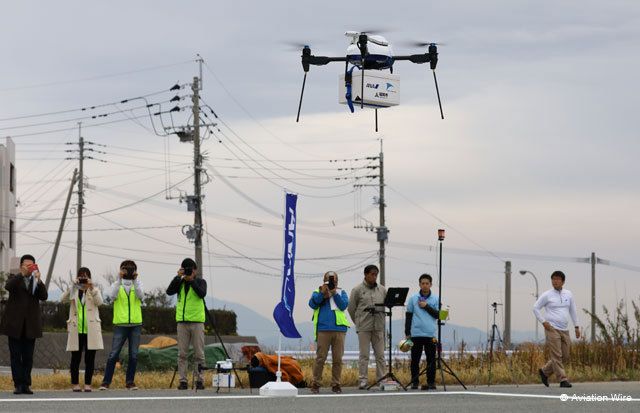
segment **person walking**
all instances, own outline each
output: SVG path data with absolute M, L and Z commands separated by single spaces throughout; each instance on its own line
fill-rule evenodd
M 128 362 L 126 374 L 126 388 L 130 390 L 139 390 L 134 381 L 137 365 L 137 356 L 139 348 L 142 325 L 143 320 L 141 306 L 144 293 L 135 262 L 130 260 L 124 260 L 120 266 L 119 278 L 111 286 L 110 296 L 113 301 L 113 333 L 112 348 L 106 364 L 105 371 L 100 390 L 107 390 L 111 384 L 116 364 L 124 343 L 128 341 Z
M 167 289 L 166 294 L 170 296 L 177 294 L 176 313 L 178 349 L 178 370 L 180 377 L 178 390 L 188 390 L 187 371 L 189 345 L 193 346 L 195 356 L 194 361 L 195 366 L 205 364 L 204 345 L 205 347 L 204 326 L 206 318 L 206 311 L 205 300 L 207 289 L 207 283 L 203 278 L 197 277 L 198 267 L 194 260 L 187 258 L 182 261 L 180 268 Z M 197 379 L 195 385 L 196 389 L 200 390 L 204 389 L 204 378 L 202 372 L 196 368 Z
M 344 312 L 347 308 L 349 300 L 346 292 L 338 287 L 338 274 L 332 270 L 324 274 L 322 285 L 313 292 L 308 304 L 313 310 L 314 337 L 317 343 L 316 358 L 313 369 L 313 380 L 311 388 L 311 393 L 319 394 L 322 372 L 330 348 L 332 353 L 332 371 L 331 386 L 334 393 L 342 393 L 341 384 L 342 361 L 345 338 L 349 323 Z
M 538 371 L 542 382 L 546 387 L 550 386 L 548 379 L 553 373 L 560 382 L 560 387 L 571 388 L 571 384 L 568 380 L 564 367 L 570 360 L 570 348 L 571 340 L 568 325 L 568 318 L 570 317 L 574 325 L 576 340 L 581 337 L 575 302 L 572 292 L 563 288 L 566 278 L 565 274 L 561 271 L 554 271 L 551 275 L 552 288 L 544 292 L 533 305 L 533 312 L 538 321 L 544 326 L 545 331 L 546 345 L 549 350 L 549 361 Z M 544 315 L 541 313 L 544 308 Z
M 47 289 L 41 279 L 41 274 L 33 256 L 28 254 L 22 256 L 20 260 L 20 272 L 9 276 L 4 286 L 5 290 L 9 292 L 9 296 L 0 325 L 0 330 L 3 334 L 8 336 L 8 342 L 11 364 L 11 370 L 14 387 L 14 394 L 33 394 L 31 387 L 31 374 L 36 339 L 42 337 L 42 319 L 40 305 L 40 301 L 46 301 L 48 297 Z
M 370 349 L 373 348 L 376 364 L 376 381 L 385 375 L 386 366 L 384 353 L 385 345 L 385 307 L 376 305 L 383 303 L 386 295 L 386 288 L 376 282 L 379 271 L 378 266 L 368 264 L 364 269 L 364 280 L 351 291 L 348 307 L 349 314 L 355 325 L 359 344 L 359 389 L 366 389 L 368 385 L 368 372 L 370 356 Z
M 70 370 L 72 387 L 73 392 L 83 391 L 79 384 L 79 369 L 83 351 L 84 353 L 85 366 L 84 383 L 84 392 L 92 392 L 92 381 L 95 365 L 95 351 L 104 349 L 101 327 L 101 322 L 98 308 L 103 302 L 100 290 L 93 285 L 90 270 L 82 266 L 78 271 L 77 277 L 73 285 L 64 292 L 61 298 L 61 302 L 70 303 L 67 324 L 68 336 L 66 350 L 71 352 Z

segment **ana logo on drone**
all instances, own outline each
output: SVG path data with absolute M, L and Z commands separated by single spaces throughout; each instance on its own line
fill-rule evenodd
M 387 92 L 394 92 L 395 94 L 395 90 L 392 90 L 396 88 L 395 87 L 392 83 L 386 83 L 386 88 Z

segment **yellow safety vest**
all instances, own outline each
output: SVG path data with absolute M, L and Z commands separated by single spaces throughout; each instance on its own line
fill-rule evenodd
M 337 308 L 334 310 L 336 321 L 336 325 L 341 326 L 346 326 L 347 328 L 351 327 L 347 319 L 345 312 Z M 318 341 L 317 340 L 317 334 L 318 322 L 320 307 L 319 307 L 314 310 L 313 316 L 314 332 L 314 340 Z M 315 292 L 319 292 L 319 289 L 316 289 Z
M 182 283 L 178 297 L 176 308 L 176 322 L 205 322 L 205 306 L 204 299 L 200 298 L 191 287 L 185 295 L 185 284 Z
M 118 295 L 113 305 L 113 325 L 124 324 L 142 324 L 141 300 L 136 296 L 133 285 L 128 295 L 127 295 L 123 286 L 120 286 Z
M 79 334 L 88 334 L 88 329 L 86 321 L 86 304 L 82 303 L 79 296 L 76 301 L 77 305 L 77 309 L 78 331 Z M 86 291 L 84 294 L 86 295 Z

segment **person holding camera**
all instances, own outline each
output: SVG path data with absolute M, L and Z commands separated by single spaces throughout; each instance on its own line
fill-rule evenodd
M 137 355 L 139 348 L 142 324 L 142 300 L 144 296 L 143 287 L 138 275 L 136 262 L 129 260 L 124 260 L 120 266 L 119 278 L 110 286 L 110 296 L 113 301 L 113 333 L 112 348 L 106 364 L 104 377 L 99 390 L 107 390 L 111 383 L 117 361 L 124 343 L 128 341 L 128 363 L 126 375 L 126 388 L 130 390 L 138 390 L 134 380 L 137 366 Z
M 350 326 L 345 314 L 349 301 L 347 293 L 338 287 L 338 276 L 336 272 L 330 271 L 324 274 L 322 285 L 313 292 L 308 304 L 313 310 L 314 337 L 317 343 L 316 358 L 313 369 L 313 382 L 310 391 L 315 394 L 319 393 L 323 369 L 330 347 L 332 354 L 332 375 L 331 384 L 333 393 L 342 393 L 341 386 L 342 358 L 344 351 L 344 343 L 347 330 Z
M 92 392 L 91 386 L 95 363 L 96 350 L 104 349 L 98 306 L 102 305 L 103 301 L 100 291 L 92 283 L 90 270 L 84 266 L 78 270 L 77 278 L 72 286 L 64 292 L 61 298 L 61 302 L 70 303 L 67 325 L 68 334 L 66 351 L 71 351 L 71 359 L 70 368 L 72 388 L 74 392 L 83 391 L 79 384 L 79 368 L 83 351 L 85 360 L 84 392 Z
M 10 274 L 3 288 L 10 293 L 0 326 L 2 334 L 7 335 L 10 354 L 12 379 L 14 383 L 14 394 L 33 394 L 31 388 L 31 374 L 36 338 L 42 337 L 42 319 L 39 301 L 47 301 L 48 295 L 47 289 L 41 279 L 41 274 L 33 256 L 28 254 L 22 256 L 20 260 L 20 274 Z
M 427 384 L 422 386 L 420 390 L 436 390 L 435 381 L 436 369 L 437 323 L 440 308 L 439 297 L 432 293 L 431 289 L 432 283 L 432 277 L 428 274 L 422 274 L 419 278 L 420 291 L 411 297 L 406 305 L 405 336 L 413 342 L 411 349 L 411 389 L 417 389 L 419 384 L 419 368 L 423 350 L 425 351 L 427 362 L 427 368 L 426 372 Z
M 204 326 L 206 318 L 206 312 L 205 299 L 207 291 L 207 283 L 203 278 L 197 277 L 198 267 L 194 260 L 187 258 L 182 261 L 180 268 L 167 289 L 166 294 L 170 296 L 177 294 L 176 313 L 178 349 L 178 369 L 180 377 L 178 390 L 188 390 L 187 371 L 187 360 L 190 343 L 192 345 L 195 353 L 194 362 L 196 366 L 205 364 L 204 345 L 205 347 Z M 204 389 L 204 379 L 201 371 L 197 369 L 196 389 L 200 390 Z
M 549 350 L 549 361 L 538 371 L 542 382 L 545 386 L 549 386 L 548 377 L 554 373 L 560 382 L 559 387 L 571 389 L 572 385 L 568 380 L 563 364 L 569 363 L 571 339 L 568 326 L 568 318 L 570 317 L 574 325 L 576 339 L 580 339 L 581 335 L 577 314 L 575 301 L 571 292 L 563 288 L 566 277 L 562 271 L 554 271 L 551 276 L 552 289 L 546 291 L 540 295 L 533 308 L 533 312 L 538 321 L 543 324 L 545 331 L 546 345 Z M 544 316 L 540 310 L 545 309 Z
M 351 291 L 349 300 L 348 311 L 355 324 L 359 343 L 359 389 L 367 389 L 368 379 L 368 370 L 370 355 L 370 348 L 373 347 L 376 363 L 376 381 L 384 376 L 386 367 L 384 353 L 385 345 L 384 341 L 385 335 L 385 320 L 384 307 L 375 305 L 383 303 L 386 295 L 386 288 L 376 282 L 379 271 L 378 267 L 374 265 L 367 265 L 364 269 L 364 280 Z

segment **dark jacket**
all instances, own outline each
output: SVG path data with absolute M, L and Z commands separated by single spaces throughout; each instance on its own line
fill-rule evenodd
M 15 338 L 23 337 L 32 339 L 42 337 L 42 319 L 39 301 L 46 301 L 48 297 L 47 289 L 42 281 L 38 281 L 35 292 L 28 290 L 22 275 L 10 275 L 6 281 L 5 288 L 9 293 L 9 297 L 5 307 L 4 312 L 0 326 L 0 333 Z
M 202 278 L 196 278 L 190 282 L 187 282 L 179 276 L 175 276 L 172 280 L 169 286 L 166 291 L 166 294 L 170 296 L 179 293 L 183 282 L 185 285 L 185 292 L 188 293 L 189 288 L 193 288 L 194 292 L 201 298 L 205 298 L 207 290 L 207 285 L 206 281 Z

